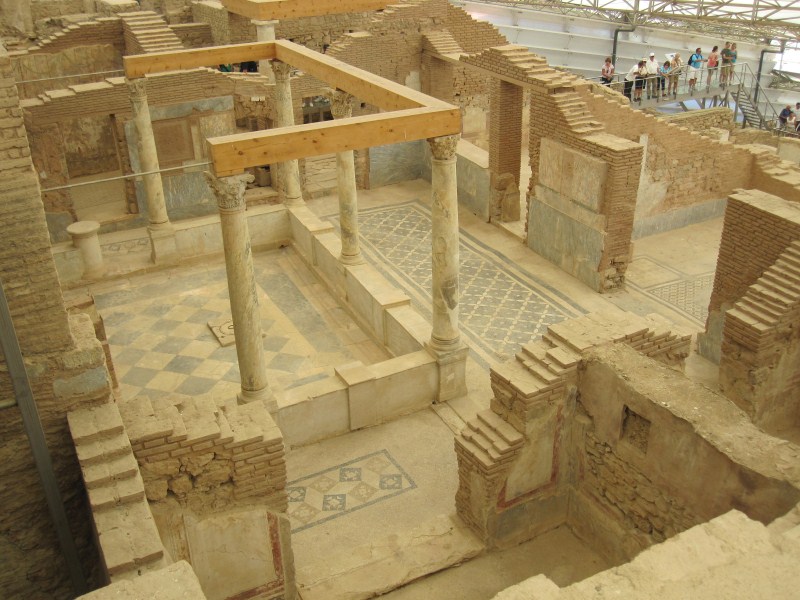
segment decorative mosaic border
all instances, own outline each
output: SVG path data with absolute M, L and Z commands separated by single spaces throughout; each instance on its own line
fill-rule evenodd
M 298 512 L 305 505 L 306 495 L 311 487 L 324 495 L 320 509 L 313 508 L 317 513 L 306 522 L 293 527 L 292 533 L 297 533 L 383 501 L 417 488 L 416 483 L 390 454 L 386 448 L 300 478 L 287 483 L 287 492 L 289 503 L 287 514 L 294 525 L 299 519 Z M 378 492 L 385 492 L 377 497 L 363 500 L 359 498 L 359 485 L 363 485 L 360 472 L 362 467 L 354 467 L 360 463 L 364 463 L 364 467 L 373 471 L 379 480 L 379 488 L 370 487 L 375 490 L 370 496 Z M 379 461 L 385 459 L 388 473 L 380 473 L 369 466 L 370 461 Z M 337 494 L 323 494 L 333 490 L 336 484 L 339 489 Z M 313 486 L 322 482 L 325 487 L 319 488 Z M 348 490 L 342 489 L 348 484 L 353 484 Z M 353 498 L 357 504 L 351 504 L 349 497 Z M 327 476 L 338 472 L 334 478 Z M 332 513 L 325 516 L 326 511 Z

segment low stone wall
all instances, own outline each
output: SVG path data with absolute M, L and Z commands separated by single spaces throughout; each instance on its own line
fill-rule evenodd
M 602 553 L 616 560 L 628 560 L 650 545 L 735 508 L 766 524 L 790 510 L 800 499 L 800 467 L 776 457 L 794 455 L 799 449 L 756 428 L 746 415 L 724 397 L 674 371 L 646 359 L 623 345 L 597 347 L 584 356 L 578 375 L 580 427 L 572 434 L 577 442 L 578 475 L 569 520 L 574 531 Z
M 174 223 L 178 254 L 185 259 L 222 253 L 223 249 L 222 235 L 218 215 L 208 216 L 185 220 Z M 247 213 L 253 249 L 262 249 L 275 248 L 288 242 L 291 236 L 288 214 L 283 205 L 261 205 L 248 208 Z M 148 253 L 150 243 L 146 229 L 140 228 L 110 233 L 101 235 L 100 241 L 102 253 L 111 268 L 115 259 L 139 252 Z M 52 245 L 53 256 L 61 284 L 67 286 L 73 286 L 80 283 L 84 268 L 80 252 L 70 241 Z M 113 267 L 108 270 L 113 274 Z
M 662 114 L 658 115 L 661 120 L 681 126 L 686 127 L 691 131 L 702 132 L 716 128 L 730 131 L 734 128 L 733 114 L 730 108 L 724 107 L 706 109 L 690 111 L 668 115 Z

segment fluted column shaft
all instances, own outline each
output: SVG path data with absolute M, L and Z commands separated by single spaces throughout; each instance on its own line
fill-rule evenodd
M 294 125 L 294 115 L 290 79 L 291 66 L 278 60 L 273 60 L 272 65 L 275 76 L 275 91 L 276 127 L 286 127 Z M 298 161 L 294 160 L 286 161 L 278 164 L 279 176 L 284 196 L 284 203 L 289 206 L 295 206 L 303 204 Z
M 357 192 L 354 157 L 354 152 L 352 150 L 337 153 L 336 161 L 337 167 L 337 181 L 342 245 L 340 261 L 345 264 L 358 264 L 364 262 L 359 248 L 358 217 Z M 353 96 L 340 90 L 332 90 L 328 95 L 331 101 L 331 111 L 334 118 L 339 119 L 352 117 Z
M 454 135 L 428 139 L 432 155 L 432 205 L 431 209 L 432 223 L 432 332 L 430 344 L 437 352 L 456 348 L 459 344 L 460 335 L 458 322 L 459 284 L 459 236 L 456 167 L 456 148 L 460 136 Z
M 260 310 L 252 257 L 251 244 L 245 209 L 244 193 L 248 180 L 252 180 L 252 175 L 240 175 L 218 178 L 206 173 L 207 180 L 217 199 L 222 233 L 227 277 L 236 349 L 241 381 L 241 400 L 245 402 L 264 401 L 271 409 L 275 408 L 273 396 L 268 384 L 264 357 Z

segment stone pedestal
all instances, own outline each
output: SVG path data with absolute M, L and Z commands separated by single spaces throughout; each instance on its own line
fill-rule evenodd
M 343 264 L 359 264 L 364 262 L 359 245 L 357 193 L 354 157 L 353 151 L 337 152 L 337 177 L 342 247 L 339 259 Z M 328 93 L 331 103 L 331 111 L 334 118 L 339 119 L 352 117 L 352 110 L 353 96 L 343 91 L 335 90 Z
M 83 277 L 91 279 L 101 277 L 105 270 L 103 258 L 98 236 L 98 231 L 100 227 L 100 223 L 93 221 L 79 221 L 68 225 L 67 231 L 71 237 L 74 246 L 79 249 L 84 267 Z
M 291 66 L 278 60 L 273 60 L 272 65 L 275 76 L 275 90 L 276 114 L 275 127 L 281 127 L 294 126 L 294 115 L 290 80 Z M 294 206 L 303 205 L 300 175 L 298 162 L 296 159 L 277 164 L 281 191 L 286 206 Z
M 268 383 L 263 351 L 262 332 L 258 296 L 252 259 L 251 243 L 245 210 L 246 206 L 244 195 L 247 181 L 252 180 L 252 175 L 241 175 L 219 178 L 207 173 L 206 178 L 217 199 L 220 216 L 231 310 L 241 382 L 240 400 L 244 402 L 263 401 L 271 412 L 277 410 L 277 404 Z
M 278 22 L 277 20 L 259 21 L 261 20 L 251 20 L 256 28 L 257 42 L 264 42 L 275 41 L 276 37 L 275 28 Z M 274 83 L 275 79 L 271 68 L 270 61 L 266 60 L 259 60 L 259 73 L 268 78 L 269 83 Z
M 465 366 L 467 350 L 461 343 L 458 320 L 459 284 L 459 236 L 456 168 L 456 151 L 459 135 L 431 138 L 429 142 L 432 154 L 432 203 L 431 207 L 432 227 L 432 333 L 428 348 L 437 359 L 440 369 L 438 401 L 444 401 L 466 393 Z
M 140 169 L 144 174 L 142 178 L 144 184 L 148 215 L 148 230 L 151 240 L 151 258 L 155 263 L 170 262 L 178 259 L 174 236 L 174 230 L 168 217 L 159 166 L 157 153 L 146 92 L 146 80 L 142 78 L 128 80 L 134 122 L 137 133 L 137 145 Z

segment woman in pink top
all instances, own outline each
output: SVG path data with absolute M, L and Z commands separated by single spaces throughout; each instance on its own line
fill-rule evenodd
M 707 60 L 708 73 L 707 86 L 707 91 L 710 89 L 713 77 L 716 74 L 720 59 L 720 55 L 718 50 L 718 46 L 714 46 Z

